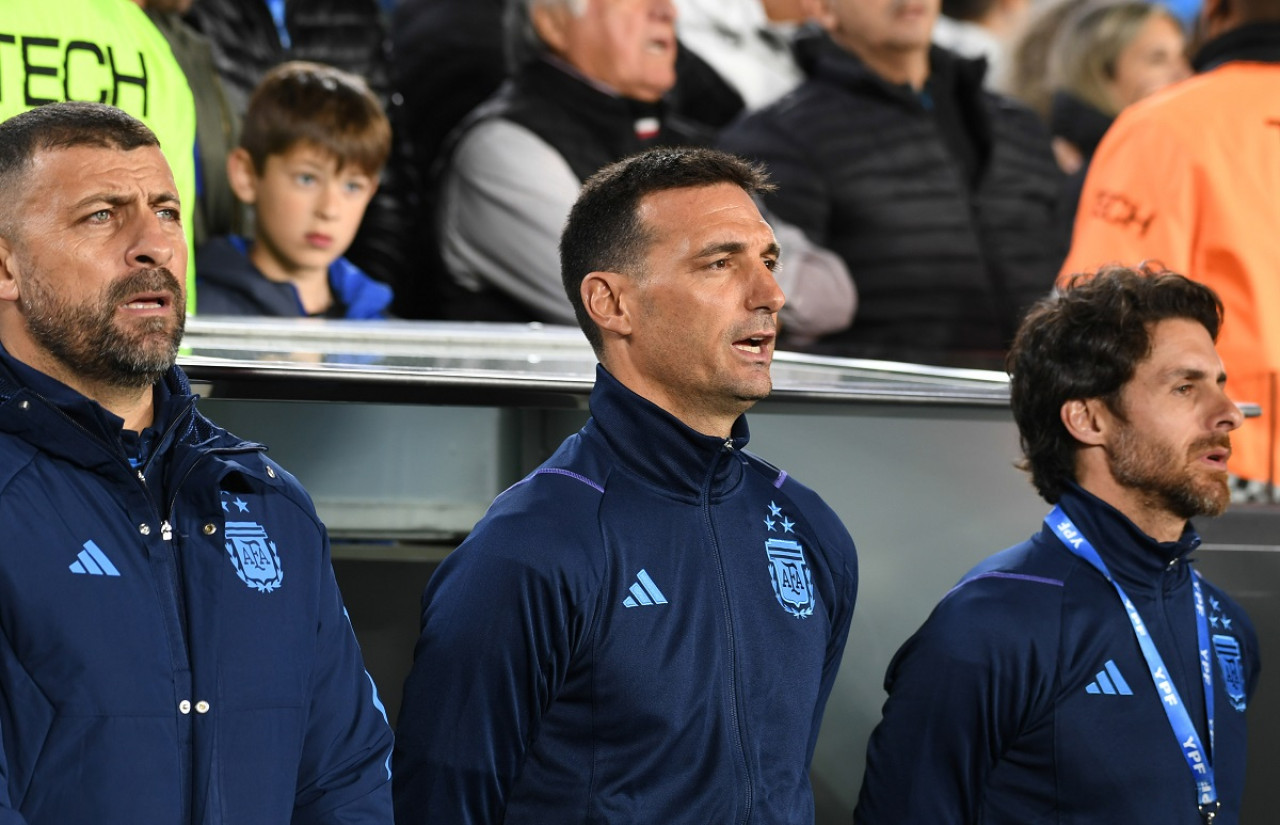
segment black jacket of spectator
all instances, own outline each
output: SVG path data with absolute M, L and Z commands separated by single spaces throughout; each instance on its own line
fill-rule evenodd
M 766 199 L 771 210 L 844 258 L 860 292 L 859 314 L 850 329 L 825 337 L 814 349 L 830 354 L 951 365 L 997 367 L 1025 308 L 1050 291 L 1067 245 L 1057 216 L 1063 179 L 1051 153 L 1048 136 L 1033 112 L 982 89 L 985 66 L 934 47 L 930 56 L 930 77 L 923 94 L 881 79 L 852 54 L 823 35 L 808 51 L 806 82 L 782 100 L 730 126 L 722 136 L 723 148 L 766 162 L 779 189 Z

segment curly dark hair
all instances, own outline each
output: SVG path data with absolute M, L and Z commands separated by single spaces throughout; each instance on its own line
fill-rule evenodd
M 1075 457 L 1079 445 L 1062 424 L 1060 410 L 1068 400 L 1099 398 L 1117 415 L 1124 416 L 1119 404 L 1121 390 L 1132 378 L 1139 363 L 1151 354 L 1151 325 L 1166 319 L 1188 319 L 1202 324 L 1216 342 L 1223 315 L 1223 303 L 1210 288 L 1157 265 L 1145 263 L 1136 268 L 1114 266 L 1072 276 L 1064 290 L 1037 303 L 1023 319 L 1005 363 L 1011 378 L 1011 402 L 1024 456 L 1019 466 L 1030 473 L 1032 482 L 1044 500 L 1056 504 L 1068 482 L 1075 480 Z

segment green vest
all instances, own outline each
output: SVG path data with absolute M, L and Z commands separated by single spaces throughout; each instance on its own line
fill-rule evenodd
M 71 100 L 110 103 L 142 120 L 154 131 L 172 170 L 184 212 L 184 230 L 189 249 L 192 245 L 193 211 L 196 203 L 195 150 L 195 102 L 182 70 L 167 43 L 139 6 L 127 0 L 23 0 L 6 3 L 0 19 L 0 120 L 46 103 Z M 187 309 L 193 313 L 196 305 L 194 267 L 187 266 Z

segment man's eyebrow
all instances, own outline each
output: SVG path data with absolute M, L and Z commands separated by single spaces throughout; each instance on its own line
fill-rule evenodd
M 746 252 L 748 248 L 746 243 L 739 241 L 711 242 L 695 253 L 693 257 L 698 258 L 708 257 L 723 254 L 740 254 Z M 775 242 L 769 244 L 764 251 L 765 255 L 779 256 L 782 248 Z
M 127 206 L 137 200 L 137 196 L 131 193 L 117 192 L 96 192 L 78 200 L 74 208 L 78 210 L 103 203 L 107 206 Z M 153 193 L 147 201 L 152 207 L 158 203 L 179 203 L 178 193 L 165 191 Z
M 1206 379 L 1210 376 L 1210 372 L 1203 369 L 1191 367 L 1175 367 L 1168 370 L 1164 373 L 1166 380 L 1182 380 L 1197 381 Z M 1215 378 L 1218 384 L 1224 383 L 1227 379 L 1226 371 L 1218 371 Z
M 75 210 L 99 204 L 104 204 L 110 206 L 120 206 L 125 205 L 135 200 L 135 196 L 130 194 L 103 192 L 96 192 L 83 198 L 74 205 Z

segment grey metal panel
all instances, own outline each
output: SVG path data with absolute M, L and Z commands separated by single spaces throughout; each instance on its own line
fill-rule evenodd
M 270 454 L 301 480 L 315 502 L 318 512 L 335 538 L 456 540 L 466 535 L 499 492 L 521 475 L 516 413 L 503 408 L 231 400 L 214 398 L 201 401 L 201 409 L 215 421 L 239 435 L 268 445 Z

